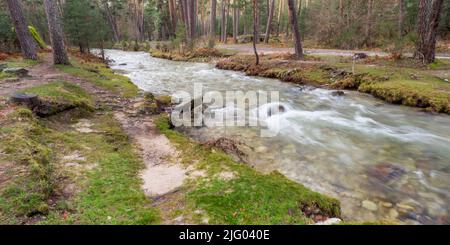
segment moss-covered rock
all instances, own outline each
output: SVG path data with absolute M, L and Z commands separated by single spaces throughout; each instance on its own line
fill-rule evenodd
M 44 117 L 51 116 L 64 111 L 77 108 L 89 112 L 93 110 L 93 103 L 92 99 L 89 94 L 80 87 L 74 84 L 66 82 L 54 82 L 51 83 L 23 90 L 22 92 L 29 93 L 37 94 L 40 98 L 40 102 L 38 106 L 34 107 L 33 110 L 38 116 Z

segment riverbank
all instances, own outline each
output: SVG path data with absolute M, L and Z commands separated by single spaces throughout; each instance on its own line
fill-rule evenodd
M 155 114 L 155 107 L 163 101 L 161 97 L 146 96 L 127 78 L 115 73 L 94 57 L 71 56 L 72 66 L 62 66 L 52 67 L 49 54 L 41 54 L 40 62 L 26 67 L 30 75 L 0 78 L 2 93 L 0 97 L 0 223 L 5 224 L 241 224 L 310 224 L 341 216 L 338 201 L 307 189 L 277 173 L 263 174 L 244 164 L 234 160 L 212 144 L 202 145 L 171 129 L 166 116 Z M 40 97 L 42 106 L 31 109 L 10 103 L 9 96 L 15 92 L 35 93 Z M 9 67 L 13 62 L 6 61 Z
M 358 62 L 353 66 L 351 58 L 347 57 L 308 55 L 305 61 L 293 60 L 291 55 L 286 53 L 261 55 L 261 63 L 256 67 L 254 55 L 236 54 L 229 57 L 220 59 L 220 54 L 213 59 L 200 60 L 191 55 L 184 56 L 180 54 L 163 50 L 150 50 L 153 57 L 177 61 L 208 62 L 215 62 L 217 68 L 244 72 L 250 76 L 257 76 L 273 78 L 288 82 L 336 90 L 356 90 L 363 93 L 367 93 L 389 103 L 421 108 L 426 111 L 450 114 L 450 77 L 449 71 L 450 63 L 446 60 L 439 60 L 435 63 L 425 67 L 412 63 L 407 60 L 401 61 L 393 61 L 388 58 L 372 57 Z

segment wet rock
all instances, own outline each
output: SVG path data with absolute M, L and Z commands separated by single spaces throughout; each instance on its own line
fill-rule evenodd
M 444 79 L 445 82 L 450 83 L 449 79 Z
M 207 142 L 203 144 L 206 147 L 212 148 L 214 147 L 223 150 L 225 153 L 230 154 L 235 161 L 247 162 L 248 155 L 247 153 L 250 149 L 249 147 L 241 142 L 232 139 L 226 138 L 219 138 L 219 139 L 212 141 Z
M 331 95 L 336 97 L 339 96 L 344 96 L 345 94 L 345 92 L 341 91 L 333 91 L 331 94 Z
M 20 77 L 27 77 L 29 72 L 27 69 L 23 68 L 6 68 L 2 70 L 5 73 L 14 75 Z
M 128 64 L 126 63 L 120 63 L 119 66 L 126 66 Z
M 414 206 L 413 208 L 412 206 L 405 204 L 400 203 L 395 205 L 401 210 L 406 211 L 410 211 L 414 210 Z
M 396 211 L 398 210 L 392 209 L 390 209 L 388 215 L 390 219 L 397 219 L 399 215 L 400 214 Z
M 268 148 L 264 146 L 260 146 L 256 148 L 255 152 L 260 153 L 266 152 L 268 149 Z
M 338 224 L 342 222 L 342 220 L 338 218 L 332 218 L 328 219 L 324 221 L 316 223 L 315 225 L 334 225 Z
M 367 54 L 363 53 L 356 53 L 353 55 L 353 59 L 356 60 L 366 59 L 368 56 Z
M 371 211 L 375 211 L 378 210 L 377 204 L 376 204 L 373 202 L 368 200 L 364 200 L 362 203 L 362 207 L 366 209 Z
M 391 181 L 389 180 L 398 179 L 406 172 L 403 168 L 390 164 L 382 163 L 384 164 L 379 164 L 369 168 L 368 171 L 368 176 L 372 178 L 385 183 Z
M 1 65 L 0 63 L 0 72 L 1 72 L 5 69 L 7 68 L 7 64 L 2 63 Z
M 381 205 L 386 208 L 390 208 L 393 207 L 393 204 L 388 202 L 381 202 Z

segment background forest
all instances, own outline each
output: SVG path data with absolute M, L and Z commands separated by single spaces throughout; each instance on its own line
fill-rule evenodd
M 67 40 L 84 52 L 91 47 L 99 47 L 102 42 L 109 44 L 137 41 L 172 41 L 201 40 L 214 30 L 220 41 L 226 43 L 248 42 L 252 37 L 253 27 L 252 1 L 248 0 L 120 0 L 58 0 Z M 347 49 L 378 48 L 388 51 L 397 51 L 407 47 L 412 47 L 417 38 L 416 29 L 419 4 L 419 0 L 302 0 L 295 1 L 300 32 L 306 46 Z M 279 0 L 258 0 L 257 25 L 261 41 L 265 39 L 266 33 L 271 34 L 271 38 L 267 38 L 266 42 L 282 45 L 290 43 L 292 39 L 287 2 Z M 46 43 L 50 43 L 44 9 L 43 0 L 22 0 L 27 22 L 33 25 Z M 5 1 L 1 0 L 0 5 L 0 44 L 2 52 L 19 48 L 15 36 Z M 438 31 L 438 40 L 449 39 L 450 27 L 450 1 L 444 1 Z M 211 10 L 216 8 L 214 19 L 215 28 L 211 28 Z M 438 50 L 449 48 L 442 44 L 438 43 Z M 269 20 L 271 25 L 267 31 Z

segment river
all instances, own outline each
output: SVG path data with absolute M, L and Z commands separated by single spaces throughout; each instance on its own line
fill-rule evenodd
M 266 138 L 259 137 L 260 129 L 252 127 L 237 127 L 193 128 L 186 131 L 189 136 L 199 141 L 206 141 L 223 137 L 233 138 L 242 142 L 254 149 L 247 161 L 261 171 L 266 172 L 277 170 L 289 178 L 314 190 L 337 198 L 341 201 L 343 218 L 359 221 L 369 221 L 392 220 L 408 224 L 450 224 L 450 116 L 426 113 L 414 108 L 387 104 L 369 95 L 347 90 L 345 96 L 332 96 L 333 91 L 292 84 L 273 79 L 246 76 L 243 73 L 216 69 L 213 64 L 178 62 L 154 58 L 147 53 L 107 50 L 106 55 L 114 61 L 111 66 L 127 75 L 139 88 L 152 93 L 170 95 L 179 90 L 192 92 L 194 83 L 202 83 L 204 91 L 223 91 L 230 90 L 251 91 L 279 91 L 281 103 L 287 110 L 277 116 L 280 122 L 279 133 L 276 137 Z

